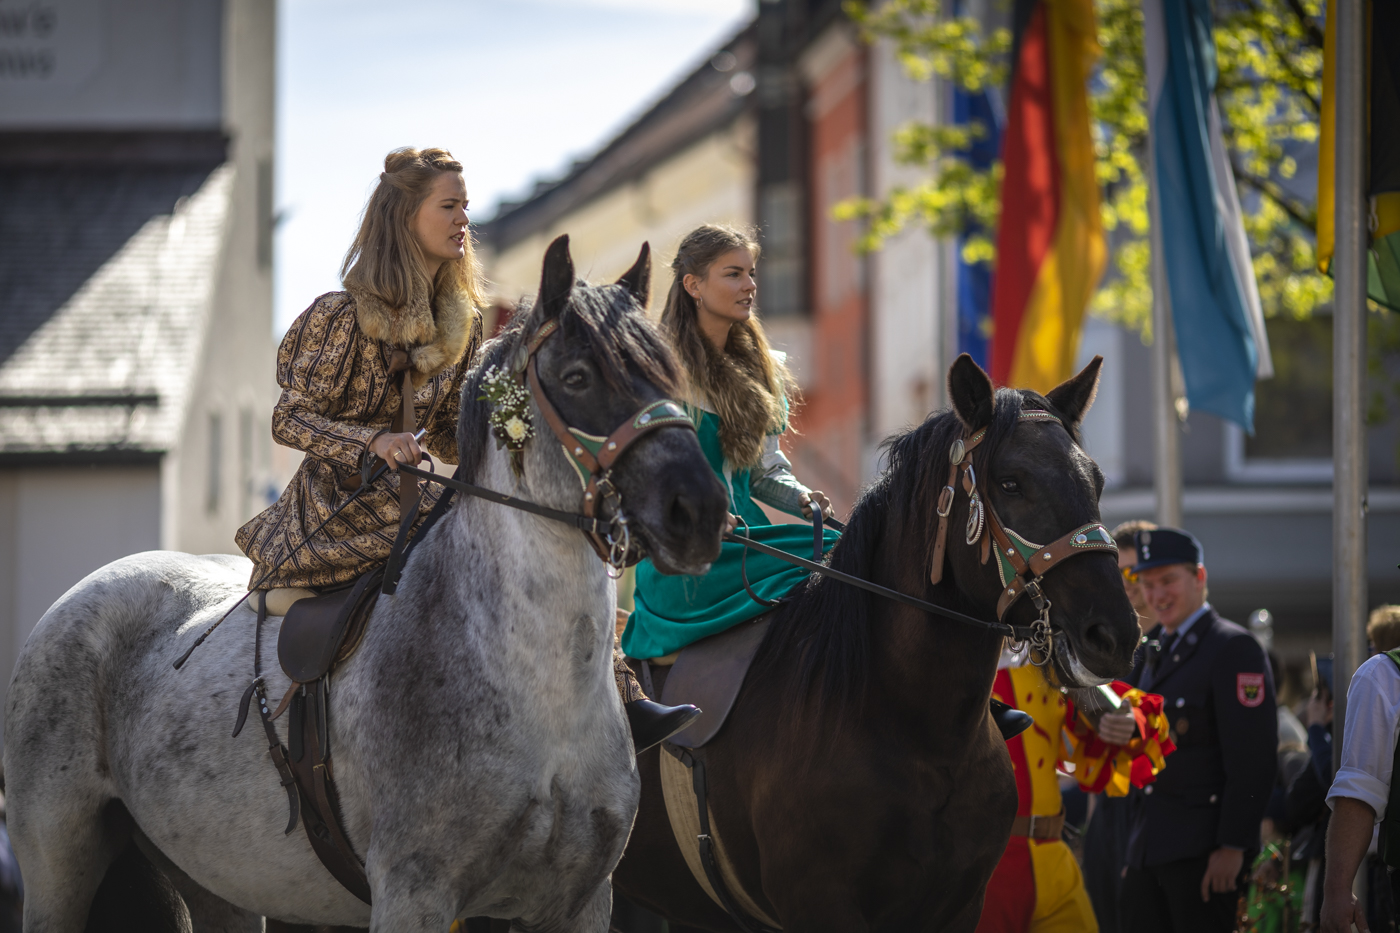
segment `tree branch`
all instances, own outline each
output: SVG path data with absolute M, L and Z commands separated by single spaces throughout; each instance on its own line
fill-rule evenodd
M 1303 7 L 1300 0 L 1287 0 L 1287 4 L 1302 26 L 1311 44 L 1318 50 L 1323 50 L 1325 43 L 1325 36 L 1323 30 L 1319 29 L 1316 24 Z
M 1257 176 L 1244 170 L 1235 160 L 1231 159 L 1232 166 L 1236 179 L 1276 202 L 1294 221 L 1309 229 L 1315 228 L 1316 222 L 1315 212 L 1309 213 L 1306 208 L 1289 198 L 1280 186 L 1268 179 Z

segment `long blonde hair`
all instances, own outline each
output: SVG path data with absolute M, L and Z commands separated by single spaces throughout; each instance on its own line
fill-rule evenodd
M 341 268 L 341 279 L 347 288 L 355 288 L 375 296 L 392 309 L 406 308 L 415 294 L 434 297 L 443 292 L 456 292 L 478 308 L 485 305 L 483 279 L 469 230 L 464 240 L 464 256 L 442 264 L 433 283 L 427 281 L 421 248 L 410 227 L 414 216 L 428 197 L 439 174 L 463 172 L 462 166 L 446 149 L 404 147 L 391 151 L 384 160 L 384 171 L 363 212 L 360 228 L 346 255 Z
M 687 273 L 704 280 L 715 260 L 733 249 L 748 249 L 756 262 L 761 249 L 754 236 L 730 226 L 709 224 L 696 228 L 683 238 L 671 266 L 674 276 L 660 322 L 682 362 L 690 386 L 720 416 L 719 440 L 726 459 L 738 470 L 758 464 L 766 435 L 782 430 L 786 423 L 784 399 L 795 399 L 796 387 L 784 363 L 774 356 L 757 314 L 730 327 L 724 348 L 715 348 L 699 327 L 697 302 L 682 285 Z

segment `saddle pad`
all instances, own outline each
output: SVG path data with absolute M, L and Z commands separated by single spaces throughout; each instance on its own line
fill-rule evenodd
M 692 704 L 704 711 L 693 724 L 667 740 L 676 746 L 693 749 L 702 747 L 718 733 L 725 723 L 744 681 L 754 655 L 766 632 L 770 620 L 765 615 L 694 643 L 681 650 L 663 686 L 660 702 L 669 706 Z
M 724 909 L 724 905 L 712 887 L 701 861 L 698 840 L 701 829 L 691 770 L 671 754 L 664 751 L 659 755 L 662 789 L 669 820 L 679 847 L 694 878 L 714 903 Z M 724 847 L 711 809 L 709 815 L 713 848 L 721 877 L 737 905 L 749 916 L 774 929 L 781 929 L 781 925 L 770 917 L 756 904 L 742 885 Z

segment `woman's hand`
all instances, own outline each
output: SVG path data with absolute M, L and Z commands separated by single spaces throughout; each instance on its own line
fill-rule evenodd
M 815 503 L 821 508 L 823 516 L 828 519 L 834 518 L 834 508 L 823 492 L 814 490 L 809 493 L 804 493 L 799 497 L 799 501 L 802 505 L 802 513 L 804 518 L 811 520 L 812 516 L 812 504 Z
M 382 433 L 372 440 L 369 446 L 370 452 L 385 462 L 395 472 L 401 462 L 416 466 L 421 460 L 421 448 L 412 433 Z

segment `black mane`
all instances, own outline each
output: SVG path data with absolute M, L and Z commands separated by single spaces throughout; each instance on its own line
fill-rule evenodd
M 632 294 L 622 285 L 592 286 L 579 280 L 561 314 L 562 336 L 571 346 L 584 346 L 610 388 L 618 392 L 630 392 L 634 372 L 655 386 L 666 396 L 677 395 L 681 375 L 674 355 Z M 474 482 L 491 439 L 486 425 L 490 412 L 489 403 L 480 399 L 484 375 L 493 367 L 510 368 L 520 347 L 542 324 L 532 300 L 523 300 L 505 330 L 483 346 L 463 384 L 458 430 L 459 476 L 465 482 Z
M 861 704 L 871 671 L 870 627 L 876 594 L 813 574 L 775 613 L 754 661 L 760 676 L 790 678 L 791 695 L 806 697 L 815 693 L 818 703 L 842 710 Z M 951 410 L 943 410 L 912 430 L 884 441 L 888 469 L 860 496 L 840 540 L 829 553 L 829 566 L 867 580 L 876 580 L 875 557 L 893 514 L 899 521 L 918 524 L 909 530 L 909 537 L 922 543 L 918 551 L 906 551 L 901 559 L 918 561 L 925 572 L 931 563 L 935 536 L 937 496 L 947 478 L 948 452 L 954 440 L 963 434 L 963 425 Z M 975 468 L 980 474 L 1015 428 L 1022 409 L 1043 409 L 1059 414 L 1047 400 L 1032 391 L 999 389 L 987 438 L 973 453 Z M 955 610 L 968 611 L 968 605 L 952 605 Z M 910 594 L 927 598 L 927 592 Z

